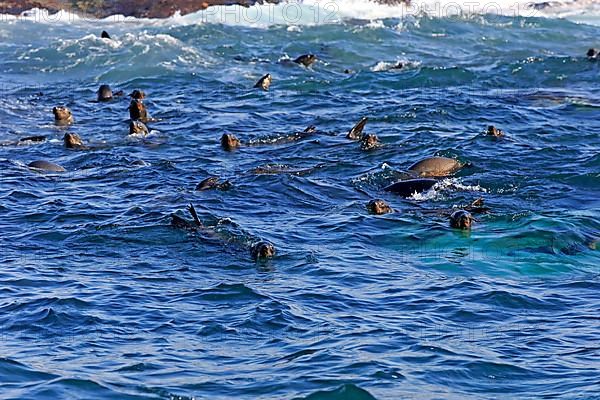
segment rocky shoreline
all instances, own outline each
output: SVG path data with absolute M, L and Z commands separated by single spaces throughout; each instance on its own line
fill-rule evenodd
M 255 4 L 278 3 L 282 0 L 0 0 L 0 13 L 5 14 L 18 15 L 25 11 L 35 8 L 46 9 L 53 13 L 62 10 L 69 11 L 81 15 L 102 18 L 114 15 L 122 15 L 141 18 L 167 18 L 179 11 L 182 15 L 202 10 L 214 5 L 240 5 L 248 7 Z M 377 0 L 378 3 L 391 4 L 400 4 L 404 0 Z

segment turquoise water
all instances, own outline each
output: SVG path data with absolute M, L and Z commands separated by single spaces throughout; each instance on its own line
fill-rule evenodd
M 300 24 L 205 23 L 197 16 L 158 21 L 1 19 L 0 25 L 1 117 L 0 145 L 0 392 L 2 398 L 72 399 L 420 399 L 555 398 L 596 398 L 600 396 L 599 353 L 600 126 L 600 63 L 586 60 L 586 49 L 599 46 L 600 27 L 554 18 L 486 15 L 434 18 L 423 15 L 369 20 L 345 17 L 334 23 Z M 454 156 L 473 165 L 424 193 L 405 200 L 381 190 L 414 162 L 430 155 Z M 148 138 L 127 137 L 127 98 L 101 104 L 92 102 L 101 82 L 123 90 L 144 89 L 149 113 L 159 119 Z M 493 212 L 481 215 L 469 234 L 448 228 L 446 212 L 482 196 Z M 219 147 L 219 136 L 229 131 L 248 144 L 286 136 L 313 124 L 323 133 L 297 142 L 243 147 L 228 154 Z M 221 234 L 218 238 L 171 228 L 171 213 L 189 218 L 186 205 L 194 203 L 202 220 Z M 365 131 L 379 135 L 384 146 L 366 153 L 344 135 L 363 115 L 371 117 Z M 278 256 L 267 262 L 253 262 L 247 247 L 258 238 L 273 242 Z M 228 191 L 194 191 L 196 184 L 211 174 L 232 181 Z M 38 158 L 62 164 L 69 172 L 44 175 L 25 166 Z M 66 127 L 53 124 L 51 108 L 62 103 L 74 112 L 75 124 Z M 364 204 L 376 196 L 389 202 L 396 212 L 382 216 L 368 215 Z M 65 150 L 61 139 L 66 132 L 78 133 L 93 149 L 82 151 Z M 310 70 L 285 61 L 308 51 L 320 59 Z M 267 71 L 274 79 L 268 93 L 251 89 Z M 255 168 L 274 165 L 301 173 L 255 174 Z M 502 139 L 482 135 L 490 123 L 507 132 Z M 19 137 L 46 135 L 46 142 L 14 144 Z M 99 39 L 103 28 L 110 32 L 114 40 Z M 400 60 L 405 68 L 390 70 Z

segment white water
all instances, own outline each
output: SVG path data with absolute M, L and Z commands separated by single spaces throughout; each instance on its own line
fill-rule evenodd
M 308 25 L 334 23 L 355 19 L 376 21 L 387 18 L 402 18 L 418 16 L 438 17 L 463 16 L 482 14 L 496 14 L 510 16 L 565 18 L 578 22 L 600 25 L 600 0 L 573 0 L 549 1 L 550 6 L 540 10 L 531 8 L 532 0 L 497 0 L 493 1 L 463 0 L 413 0 L 410 6 L 403 5 L 393 6 L 380 5 L 367 0 L 298 0 L 276 5 L 271 4 L 259 5 L 247 8 L 238 6 L 218 6 L 184 16 L 177 14 L 170 18 L 161 20 L 146 20 L 118 15 L 105 18 L 103 22 L 126 22 L 133 23 L 143 21 L 147 23 L 177 25 L 191 25 L 205 23 L 221 23 L 231 25 L 266 27 L 273 25 Z M 0 21 L 10 21 L 22 19 L 44 23 L 83 23 L 88 19 L 63 11 L 51 15 L 47 10 L 32 9 L 17 17 L 0 14 Z M 533 2 L 542 4 L 543 0 L 537 0 Z

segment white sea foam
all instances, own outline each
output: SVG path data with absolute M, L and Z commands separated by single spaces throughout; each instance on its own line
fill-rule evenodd
M 488 0 L 484 1 L 472 0 L 413 0 L 409 6 L 404 4 L 392 6 L 378 4 L 367 0 L 291 0 L 285 3 L 256 5 L 251 7 L 231 6 L 218 6 L 186 15 L 178 13 L 168 19 L 140 19 L 116 15 L 102 19 L 104 23 L 116 22 L 137 23 L 160 25 L 191 25 L 207 23 L 261 27 L 268 27 L 274 25 L 298 26 L 335 23 L 353 20 L 367 20 L 367 27 L 378 28 L 383 25 L 382 20 L 389 18 L 403 18 L 413 16 L 444 17 L 455 16 L 467 16 L 479 14 L 497 14 L 509 16 L 560 17 L 568 18 L 578 21 L 600 25 L 600 2 L 596 0 Z M 0 14 L 0 21 L 11 21 L 17 19 L 46 23 L 83 23 L 91 20 L 87 17 L 83 17 L 64 11 L 52 14 L 46 10 L 32 9 L 17 17 Z M 540 6 L 532 7 L 536 3 Z

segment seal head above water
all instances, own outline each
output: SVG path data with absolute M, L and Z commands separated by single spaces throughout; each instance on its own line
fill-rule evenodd
M 223 149 L 227 151 L 232 151 L 237 148 L 240 147 L 241 143 L 239 139 L 235 136 L 232 134 L 224 134 L 221 138 L 220 142 Z
M 55 122 L 59 124 L 69 124 L 73 123 L 74 120 L 71 112 L 67 107 L 61 106 L 57 106 L 52 109 L 53 115 L 54 113 Z
M 366 207 L 369 213 L 376 215 L 381 215 L 393 212 L 393 210 L 389 205 L 388 203 L 381 199 L 373 199 L 368 202 Z
M 457 210 L 450 215 L 450 227 L 457 229 L 467 230 L 471 229 L 472 223 L 474 219 L 470 212 L 463 210 Z
M 66 148 L 71 149 L 85 149 L 86 147 L 83 142 L 83 141 L 80 136 L 74 133 L 66 133 L 63 138 L 64 143 Z
M 492 125 L 489 125 L 487 128 L 486 134 L 487 136 L 500 137 L 504 136 L 504 132 L 501 130 Z
M 275 256 L 276 251 L 274 245 L 268 242 L 264 241 L 260 241 L 251 247 L 251 254 L 253 259 L 256 260 L 271 258 Z
M 145 124 L 139 120 L 131 120 L 129 124 L 129 134 L 132 135 L 144 135 L 142 136 L 148 135 L 149 131 L 149 130 L 146 124 Z

